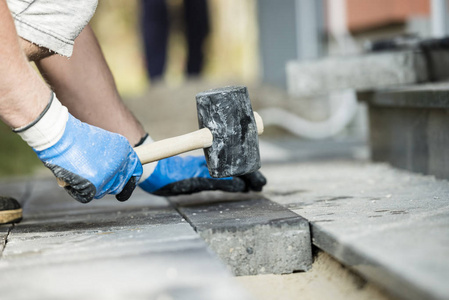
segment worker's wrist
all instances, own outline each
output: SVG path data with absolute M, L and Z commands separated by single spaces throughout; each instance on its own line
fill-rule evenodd
M 50 100 L 48 104 L 39 116 L 32 122 L 24 126 L 18 128 L 14 128 L 13 131 L 20 135 L 25 142 L 34 149 L 38 151 L 44 150 L 52 146 L 57 143 L 64 133 L 69 114 L 67 108 L 63 106 L 52 92 Z

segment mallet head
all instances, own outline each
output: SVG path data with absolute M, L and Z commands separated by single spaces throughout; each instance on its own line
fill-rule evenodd
M 247 88 L 242 86 L 231 86 L 202 92 L 196 95 L 199 125 L 200 128 L 208 128 L 211 132 L 213 136 L 213 141 L 212 146 L 204 149 L 209 171 L 212 177 L 222 178 L 221 177 L 237 176 L 253 172 L 259 169 L 261 165 L 260 160 L 258 136 L 257 128 L 252 109 L 248 93 Z

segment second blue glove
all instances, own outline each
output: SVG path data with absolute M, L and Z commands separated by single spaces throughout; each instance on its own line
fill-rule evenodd
M 183 194 L 190 194 L 207 190 L 219 190 L 229 192 L 246 192 L 250 190 L 260 191 L 267 181 L 260 172 L 256 172 L 246 175 L 238 177 L 214 178 L 210 176 L 204 156 L 190 156 L 184 157 L 176 156 L 161 160 L 157 164 L 152 174 L 145 180 L 139 184 L 142 189 L 153 194 L 163 196 L 171 196 Z

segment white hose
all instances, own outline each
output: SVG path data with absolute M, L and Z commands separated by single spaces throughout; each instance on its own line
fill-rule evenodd
M 354 90 L 349 90 L 331 94 L 330 97 L 337 97 L 341 99 L 341 105 L 332 114 L 327 120 L 320 122 L 314 122 L 306 120 L 292 113 L 280 108 L 267 108 L 257 112 L 262 116 L 265 128 L 266 127 L 273 125 L 279 126 L 298 136 L 310 139 L 322 139 L 331 137 L 343 130 L 352 120 L 356 114 L 358 106 L 356 96 Z

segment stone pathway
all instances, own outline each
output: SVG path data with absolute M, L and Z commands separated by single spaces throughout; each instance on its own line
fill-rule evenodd
M 24 219 L 20 224 L 0 226 L 0 233 L 7 245 L 1 253 L 0 266 L 0 281 L 1 299 L 185 299 L 248 299 L 247 295 L 230 280 L 230 274 L 191 227 L 168 203 L 165 199 L 153 197 L 137 191 L 129 202 L 121 203 L 109 197 L 84 205 L 73 200 L 61 189 L 56 186 L 54 180 L 37 180 L 28 185 L 12 184 L 0 184 L 0 191 L 16 197 L 24 204 Z
M 394 169 L 384 164 L 375 164 L 354 159 L 361 150 L 360 145 L 350 143 L 337 145 L 329 141 L 312 144 L 298 142 L 295 147 L 290 140 L 287 144 L 270 142 L 271 156 L 261 169 L 270 182 L 262 194 L 238 195 L 231 196 L 223 193 L 202 193 L 198 195 L 166 200 L 137 191 L 129 201 L 121 203 L 110 197 L 84 205 L 73 200 L 50 179 L 42 180 L 0 182 L 0 191 L 19 199 L 24 207 L 24 220 L 18 225 L 0 225 L 0 279 L 1 299 L 58 299 L 248 299 L 246 293 L 232 281 L 231 274 L 217 257 L 226 262 L 226 252 L 245 269 L 258 250 L 254 237 L 265 230 L 266 236 L 258 235 L 258 241 L 270 235 L 281 237 L 282 242 L 273 242 L 280 248 L 269 247 L 261 252 L 268 258 L 279 257 L 279 266 L 290 258 L 287 250 L 276 256 L 277 251 L 291 248 L 297 257 L 304 248 L 305 227 L 303 223 L 306 219 L 310 225 L 311 242 L 366 279 L 401 299 L 449 299 L 449 201 L 449 182 Z M 311 151 L 297 151 L 300 155 L 278 156 L 276 152 L 304 147 Z M 291 227 L 282 227 L 283 222 L 299 221 L 301 230 L 288 231 Z M 337 146 L 341 155 L 331 157 L 332 144 Z M 252 269 L 263 270 L 257 266 L 260 261 L 256 259 Z M 296 267 L 288 271 L 305 270 L 309 267 Z M 201 236 L 210 244 L 209 249 Z

